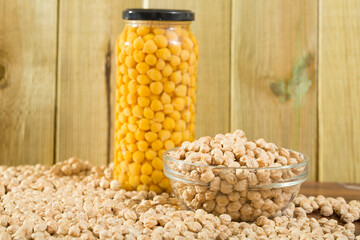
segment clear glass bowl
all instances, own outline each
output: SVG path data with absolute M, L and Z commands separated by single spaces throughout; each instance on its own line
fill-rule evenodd
M 195 210 L 202 209 L 215 215 L 228 214 L 236 221 L 245 221 L 249 222 L 254 221 L 260 216 L 264 216 L 271 218 L 281 215 L 288 207 L 298 194 L 301 184 L 307 179 L 309 167 L 309 161 L 308 157 L 304 156 L 304 161 L 297 164 L 277 167 L 256 168 L 234 167 L 228 167 L 196 164 L 174 159 L 169 156 L 169 152 L 179 149 L 175 148 L 165 152 L 163 156 L 164 173 L 170 180 L 173 191 L 180 203 L 187 209 Z M 298 154 L 300 153 L 290 150 L 291 154 Z

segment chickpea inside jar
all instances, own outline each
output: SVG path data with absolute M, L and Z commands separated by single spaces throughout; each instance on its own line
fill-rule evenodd
M 116 43 L 116 61 L 117 65 L 116 84 L 115 154 L 114 165 L 114 178 L 120 182 L 122 188 L 129 190 L 164 192 L 171 192 L 170 180 L 163 174 L 162 156 L 165 151 L 180 146 L 185 141 L 193 141 L 195 137 L 195 115 L 197 70 L 199 46 L 197 41 L 190 29 L 190 24 L 194 19 L 194 13 L 187 10 L 133 9 L 127 9 L 122 13 L 126 24 Z

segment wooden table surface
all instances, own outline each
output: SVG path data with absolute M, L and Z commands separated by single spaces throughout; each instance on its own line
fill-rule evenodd
M 353 200 L 360 200 L 360 184 L 355 184 L 333 183 L 328 183 L 308 182 L 304 182 L 301 187 L 300 193 L 308 196 L 312 196 L 323 195 L 326 197 L 338 197 L 340 196 L 344 198 L 348 201 Z M 355 236 L 360 235 L 360 221 L 355 222 L 356 228 Z M 310 213 L 310 217 L 318 218 L 322 217 L 316 212 L 311 214 Z M 337 220 L 341 223 L 341 222 L 337 216 L 334 215 L 330 217 Z

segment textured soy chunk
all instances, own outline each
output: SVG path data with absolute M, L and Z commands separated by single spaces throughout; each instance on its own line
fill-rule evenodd
M 122 239 L 125 233 L 127 239 L 160 239 L 164 238 L 179 239 L 276 239 L 360 239 L 359 236 L 355 237 L 355 222 L 359 219 L 360 200 L 347 201 L 343 197 L 333 198 L 321 196 L 309 196 L 299 195 L 281 217 L 268 218 L 272 208 L 270 200 L 263 204 L 270 211 L 264 211 L 262 217 L 252 203 L 240 203 L 243 198 L 239 194 L 229 194 L 226 198 L 218 197 L 216 193 L 207 191 L 200 187 L 188 189 L 180 194 L 185 198 L 194 198 L 198 201 L 202 201 L 204 210 L 189 211 L 181 209 L 177 200 L 166 193 L 158 194 L 170 187 L 170 181 L 162 175 L 161 169 L 155 169 L 150 161 L 143 162 L 139 173 L 139 165 L 130 164 L 134 174 L 129 177 L 120 172 L 117 180 L 111 180 L 112 169 L 107 166 L 96 167 L 85 161 L 72 158 L 63 162 L 59 162 L 53 166 L 3 166 L 0 170 L 0 189 L 2 213 L 0 217 L 0 240 L 17 239 Z M 301 206 L 306 202 L 311 206 L 312 212 L 328 206 L 340 217 L 339 221 L 327 217 L 311 218 Z M 244 214 L 253 213 L 258 217 L 253 223 L 230 221 L 239 218 L 239 210 Z M 124 188 L 135 189 L 139 192 L 121 190 L 120 180 Z M 218 206 L 218 202 L 229 201 L 227 206 Z M 219 217 L 204 211 L 215 212 Z M 162 166 L 160 158 L 157 162 Z M 151 176 L 155 179 L 156 185 Z

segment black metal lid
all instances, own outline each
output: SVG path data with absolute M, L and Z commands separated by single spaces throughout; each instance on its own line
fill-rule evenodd
M 126 20 L 143 20 L 164 21 L 193 21 L 195 18 L 195 13 L 189 10 L 162 9 L 125 9 L 122 13 L 122 18 Z

